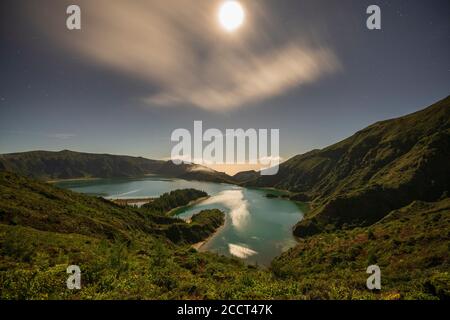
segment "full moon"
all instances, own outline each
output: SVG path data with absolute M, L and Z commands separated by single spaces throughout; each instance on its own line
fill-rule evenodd
M 223 28 L 229 32 L 232 32 L 238 29 L 244 22 L 245 17 L 245 13 L 243 8 L 241 4 L 237 1 L 233 0 L 228 0 L 222 4 L 219 10 L 219 21 Z

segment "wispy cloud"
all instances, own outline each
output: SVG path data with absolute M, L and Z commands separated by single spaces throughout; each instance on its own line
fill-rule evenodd
M 282 94 L 288 90 L 314 81 L 324 74 L 333 71 L 336 66 L 336 59 L 329 50 L 323 49 L 316 50 L 301 48 L 294 45 L 288 46 L 261 56 L 256 55 L 247 59 L 231 58 L 225 61 L 219 60 L 206 67 L 213 67 L 218 71 L 205 76 L 204 82 L 186 83 L 179 85 L 170 85 L 164 88 L 162 92 L 149 98 L 145 100 L 151 104 L 164 105 L 180 105 L 186 103 L 210 110 L 225 110 L 260 101 Z
M 102 0 L 92 1 L 74 1 L 81 6 L 83 17 L 82 32 L 68 36 L 67 31 L 62 32 L 59 28 L 51 28 L 51 32 L 58 41 L 96 61 L 133 77 L 138 77 L 148 82 L 152 93 L 141 99 L 149 104 L 161 106 L 190 105 L 213 111 L 224 111 L 258 102 L 284 93 L 289 90 L 315 81 L 339 69 L 339 62 L 332 50 L 322 43 L 317 37 L 305 32 L 292 32 L 287 36 L 280 30 L 262 1 L 244 1 L 248 19 L 242 29 L 233 34 L 223 32 L 218 25 L 216 13 L 221 1 L 199 0 L 176 0 L 154 1 L 132 0 Z

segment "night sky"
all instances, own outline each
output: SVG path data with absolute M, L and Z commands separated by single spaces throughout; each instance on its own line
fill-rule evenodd
M 217 0 L 174 1 L 123 1 L 119 6 L 117 1 L 48 1 L 2 0 L 0 6 L 1 27 L 0 68 L 0 153 L 36 150 L 64 150 L 134 155 L 157 159 L 168 158 L 171 149 L 170 134 L 176 128 L 192 128 L 194 120 L 203 120 L 205 128 L 280 128 L 282 158 L 332 144 L 375 122 L 417 111 L 450 94 L 450 4 L 449 0 L 413 1 L 312 0 L 242 1 L 248 18 L 241 29 L 232 35 L 220 31 L 215 23 Z M 82 11 L 82 31 L 67 31 L 65 9 L 70 4 L 80 4 Z M 372 4 L 380 5 L 382 12 L 382 30 L 371 31 L 366 28 L 366 8 Z

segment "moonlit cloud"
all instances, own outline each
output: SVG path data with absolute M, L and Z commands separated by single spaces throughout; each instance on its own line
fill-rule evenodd
M 339 61 L 331 50 L 318 39 L 304 32 L 292 32 L 286 37 L 280 30 L 263 1 L 244 1 L 248 18 L 244 26 L 233 34 L 225 33 L 218 23 L 217 12 L 221 1 L 199 0 L 176 0 L 154 1 L 132 0 L 128 1 L 114 0 L 104 0 L 90 1 L 74 1 L 82 8 L 82 31 L 74 35 L 55 26 L 48 29 L 52 37 L 69 49 L 82 54 L 90 60 L 149 83 L 149 94 L 140 98 L 151 106 L 184 106 L 189 105 L 212 111 L 224 111 L 259 102 L 280 95 L 290 90 L 315 81 L 339 69 Z
M 315 81 L 324 73 L 333 71 L 335 67 L 334 56 L 327 50 L 311 50 L 293 46 L 279 49 L 262 56 L 253 56 L 242 62 L 239 58 L 226 61 L 227 67 L 222 65 L 223 61 L 218 61 L 214 64 L 219 72 L 206 78 L 204 83 L 191 85 L 187 84 L 165 88 L 161 93 L 150 97 L 145 101 L 159 105 L 179 105 L 186 103 L 206 109 L 211 110 L 217 109 L 222 110 L 231 109 L 245 104 L 258 102 L 271 97 L 279 95 L 292 88 Z

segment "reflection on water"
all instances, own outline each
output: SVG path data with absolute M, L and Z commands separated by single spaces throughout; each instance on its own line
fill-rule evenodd
M 125 199 L 126 197 L 124 196 L 129 196 L 129 195 L 138 193 L 138 192 L 142 190 L 140 189 L 136 189 L 138 190 L 134 190 L 123 193 L 116 195 L 108 197 L 106 198 L 113 199 L 117 199 L 121 198 Z
M 249 221 L 249 217 L 250 213 L 248 209 L 248 201 L 244 199 L 244 195 L 242 190 L 226 190 L 210 198 L 202 203 L 202 205 L 206 205 L 221 204 L 229 209 L 229 215 L 231 219 L 233 226 L 238 229 L 244 229 L 246 225 Z
M 257 252 L 244 246 L 233 244 L 230 243 L 229 246 L 229 250 L 230 254 L 239 258 L 244 259 L 245 259 L 256 254 L 257 254 Z
M 292 234 L 292 228 L 302 217 L 302 213 L 295 203 L 284 199 L 270 199 L 266 197 L 266 191 L 239 187 L 233 185 L 164 178 L 153 176 L 140 179 L 112 179 L 81 181 L 69 181 L 58 183 L 58 186 L 78 192 L 102 196 L 106 198 L 134 199 L 156 197 L 166 192 L 178 189 L 193 188 L 207 192 L 211 197 L 193 206 L 182 210 L 179 214 L 180 218 L 188 219 L 194 214 L 206 209 L 220 209 L 226 213 L 226 224 L 200 249 L 240 258 L 249 263 L 257 263 L 261 265 L 269 265 L 272 259 L 293 246 L 296 242 Z

